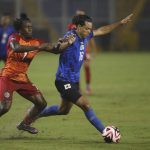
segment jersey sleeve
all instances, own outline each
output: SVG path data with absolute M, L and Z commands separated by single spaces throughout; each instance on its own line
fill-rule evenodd
M 14 34 L 10 35 L 10 36 L 7 43 L 7 46 L 8 48 L 11 42 L 15 42 L 18 43 L 20 38 L 19 35 L 15 34 Z

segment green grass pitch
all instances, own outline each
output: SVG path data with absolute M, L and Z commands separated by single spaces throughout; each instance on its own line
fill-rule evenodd
M 13 103 L 10 111 L 4 116 L 0 118 L 0 150 L 149 150 L 150 148 L 150 53 L 133 53 L 129 54 L 123 53 L 122 54 L 112 53 L 108 54 L 102 53 L 91 61 L 92 77 L 92 88 L 93 94 L 87 97 L 89 100 L 98 117 L 102 120 L 105 125 L 114 125 L 120 128 L 122 138 L 119 144 L 108 144 L 104 143 L 102 138 L 96 130 L 85 118 L 81 110 L 74 106 L 72 110 L 68 116 L 60 116 L 43 118 L 34 123 L 34 126 L 38 128 L 40 132 L 38 135 L 31 135 L 27 133 L 18 131 L 16 128 L 16 124 L 20 122 L 24 116 L 26 111 L 32 104 L 14 92 Z M 58 56 L 42 53 L 37 56 L 32 63 L 28 72 L 31 81 L 37 85 L 37 86 L 42 92 L 49 105 L 60 103 L 59 95 L 54 85 L 55 75 L 57 68 L 58 60 Z M 83 92 L 85 87 L 84 78 L 84 74 L 82 69 L 81 76 L 81 83 Z

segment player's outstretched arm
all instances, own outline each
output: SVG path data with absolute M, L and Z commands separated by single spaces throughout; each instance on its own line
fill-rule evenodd
M 31 51 L 38 50 L 38 46 L 27 46 L 21 45 L 17 42 L 13 41 L 15 42 L 12 41 L 10 44 L 10 47 L 16 52 L 20 53 L 27 52 Z
M 122 25 L 129 23 L 129 22 L 133 20 L 131 20 L 133 15 L 134 14 L 131 14 L 129 15 L 125 18 L 118 22 L 108 25 L 101 27 L 93 31 L 94 36 L 98 36 L 107 34 L 114 30 L 115 29 L 121 26 Z
M 62 52 L 71 45 L 73 44 L 76 38 L 74 34 L 69 35 L 68 37 L 60 39 L 59 40 L 56 44 L 52 44 L 48 43 L 42 44 L 40 47 L 39 45 L 39 50 L 42 51 L 46 51 L 51 53 L 58 54 Z

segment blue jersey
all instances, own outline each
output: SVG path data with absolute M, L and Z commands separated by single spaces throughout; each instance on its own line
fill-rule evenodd
M 6 58 L 7 50 L 7 42 L 10 35 L 15 32 L 14 28 L 11 26 L 7 26 L 9 27 L 4 28 L 0 26 L 0 57 L 2 58 Z
M 76 39 L 74 43 L 70 46 L 63 52 L 60 55 L 59 61 L 59 65 L 58 70 L 56 74 L 56 80 L 67 81 L 72 82 L 74 83 L 79 82 L 80 76 L 80 69 L 84 59 L 85 55 L 86 47 L 88 42 L 93 36 L 93 32 L 90 33 L 86 38 L 82 39 L 78 36 L 75 30 L 70 30 L 65 36 L 69 35 L 73 33 L 76 35 Z

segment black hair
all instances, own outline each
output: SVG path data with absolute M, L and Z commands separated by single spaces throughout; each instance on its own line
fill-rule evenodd
M 26 14 L 25 13 L 21 13 L 20 16 L 20 18 L 16 18 L 13 23 L 13 25 L 16 31 L 19 31 L 21 28 L 24 21 L 30 21 L 30 20 Z
M 77 26 L 77 25 L 81 25 L 81 26 L 85 25 L 85 21 L 90 22 L 92 22 L 92 18 L 88 17 L 90 16 L 84 15 L 77 15 L 73 17 L 72 22 L 74 24 Z

